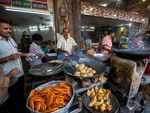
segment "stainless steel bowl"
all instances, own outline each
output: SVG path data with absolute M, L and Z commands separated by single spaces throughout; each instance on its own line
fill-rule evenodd
M 69 83 L 68 83 L 72 88 L 72 96 L 69 102 L 62 108 L 61 108 L 58 110 L 54 112 L 50 112 L 53 113 L 67 113 L 68 109 L 70 108 L 73 102 L 75 94 L 73 86 Z M 36 88 L 34 89 L 36 90 L 40 90 L 50 85 L 54 85 L 59 83 L 63 81 L 51 81 L 49 82 L 39 86 Z M 26 103 L 26 107 L 30 110 L 31 113 L 43 113 L 41 112 L 36 112 L 31 109 L 28 105 L 29 96 Z
M 109 59 L 111 56 L 111 54 L 105 54 L 101 53 L 97 53 L 93 56 L 96 56 L 94 57 L 100 61 L 105 61 L 109 60 Z

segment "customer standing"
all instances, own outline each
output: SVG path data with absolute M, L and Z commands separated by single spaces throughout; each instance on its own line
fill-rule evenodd
M 20 46 L 21 48 L 21 52 L 23 52 L 28 53 L 29 51 L 29 47 L 31 42 L 30 35 L 26 32 L 28 31 L 24 31 L 22 34 L 21 42 Z
M 21 54 L 19 52 L 18 54 L 17 45 L 15 42 L 11 37 L 12 28 L 10 24 L 7 21 L 0 19 L 0 66 L 3 70 L 4 71 L 4 75 L 8 75 L 13 69 L 16 69 L 16 75 L 10 82 L 9 93 L 10 95 L 11 107 L 9 107 L 9 110 L 14 113 L 20 113 L 24 112 L 22 110 L 24 102 L 20 100 L 23 100 L 24 86 L 23 76 L 24 72 L 23 73 L 22 63 L 20 58 Z
M 122 31 L 122 36 L 120 38 L 119 47 L 125 49 L 127 49 L 129 46 L 129 42 L 128 33 L 128 29 L 124 29 L 123 33 Z

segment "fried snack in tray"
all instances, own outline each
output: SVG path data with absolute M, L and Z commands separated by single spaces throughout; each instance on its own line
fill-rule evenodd
M 97 72 L 93 69 L 89 67 L 84 64 L 76 64 L 75 68 L 76 67 L 75 75 L 74 73 L 75 76 L 86 77 L 91 77 L 95 75 L 96 73 Z
M 145 85 L 141 87 L 140 95 L 144 97 L 145 100 L 150 101 L 150 84 L 146 85 Z
M 105 111 L 111 111 L 112 110 L 111 99 L 111 91 L 108 89 L 100 88 L 94 87 L 96 88 L 92 88 L 92 89 L 87 91 L 87 95 L 91 98 L 90 99 L 89 107 L 91 107 L 98 111 L 104 112 Z
M 58 84 L 53 86 L 49 86 L 40 90 L 32 90 L 29 96 L 29 99 L 28 104 L 30 108 L 34 111 L 38 112 L 47 113 L 53 112 L 65 106 L 69 101 L 72 95 L 72 91 L 71 87 L 64 82 Z

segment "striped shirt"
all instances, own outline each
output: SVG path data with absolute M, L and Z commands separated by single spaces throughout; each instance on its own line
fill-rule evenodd
M 33 53 L 31 54 L 36 55 L 38 56 L 39 54 L 44 56 L 45 55 L 40 46 L 33 42 L 32 41 L 32 45 L 31 43 L 29 50 L 29 53 Z M 30 63 L 33 67 L 33 65 L 37 65 L 42 63 L 41 59 L 39 56 L 38 58 L 32 57 L 32 61 L 30 61 Z

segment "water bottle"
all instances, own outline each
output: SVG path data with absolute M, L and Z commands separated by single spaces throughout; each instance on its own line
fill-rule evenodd
M 122 38 L 121 36 L 120 43 L 120 48 L 127 49 L 129 46 L 129 41 L 128 37 L 123 36 Z

